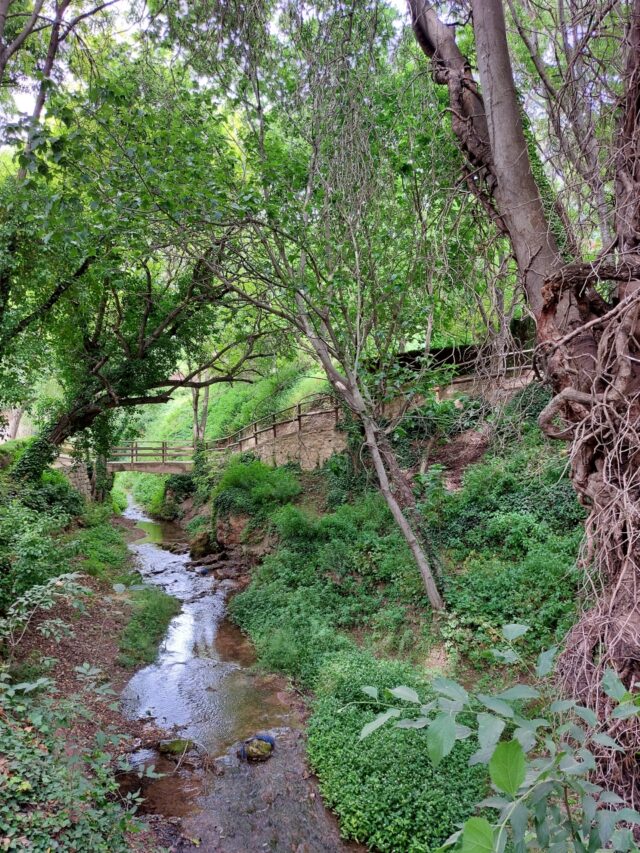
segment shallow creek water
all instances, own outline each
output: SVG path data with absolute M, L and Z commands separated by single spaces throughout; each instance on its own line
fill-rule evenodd
M 249 669 L 255 660 L 252 646 L 236 627 L 225 618 L 225 603 L 231 583 L 199 575 L 185 569 L 189 554 L 174 554 L 161 546 L 184 541 L 184 533 L 175 525 L 154 521 L 145 516 L 132 501 L 123 514 L 134 522 L 146 535 L 129 546 L 136 556 L 139 570 L 146 582 L 156 584 L 182 603 L 181 612 L 171 621 L 155 662 L 138 671 L 129 682 L 122 695 L 123 710 L 131 719 L 153 717 L 161 727 L 176 729 L 179 736 L 191 739 L 211 756 L 218 756 L 234 743 L 262 729 L 291 724 L 289 709 L 278 698 L 277 692 Z
M 131 719 L 154 719 L 157 724 L 197 743 L 202 761 L 190 769 L 189 762 L 162 756 L 154 749 L 141 749 L 129 757 L 133 769 L 153 765 L 162 777 L 141 779 L 135 771 L 123 780 L 122 791 L 141 789 L 144 800 L 142 811 L 179 820 L 181 840 L 170 849 L 183 851 L 198 848 L 203 853 L 252 853 L 265 850 L 277 853 L 339 853 L 364 849 L 341 840 L 336 819 L 324 808 L 316 781 L 307 766 L 301 717 L 282 690 L 282 680 L 253 673 L 254 652 L 250 643 L 225 616 L 225 600 L 235 583 L 201 576 L 186 569 L 189 555 L 172 553 L 167 547 L 185 541 L 179 527 L 150 520 L 131 501 L 124 514 L 146 535 L 130 544 L 145 582 L 158 585 L 181 602 L 181 612 L 171 621 L 155 662 L 134 674 L 122 694 L 122 707 Z M 274 752 L 267 762 L 254 764 L 239 759 L 237 742 L 259 731 L 267 731 L 277 740 Z

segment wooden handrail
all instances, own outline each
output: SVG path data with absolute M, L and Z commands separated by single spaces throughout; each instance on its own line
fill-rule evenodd
M 255 447 L 259 444 L 259 437 L 265 433 L 271 433 L 274 439 L 277 438 L 277 427 L 296 423 L 295 433 L 301 432 L 303 419 L 320 415 L 333 414 L 337 423 L 341 413 L 336 399 L 328 392 L 309 395 L 293 405 L 255 420 L 239 430 L 216 439 L 203 442 L 204 452 L 208 454 L 230 450 L 241 446 L 244 441 L 250 440 Z M 142 442 L 137 441 L 115 446 L 110 450 L 110 462 L 127 461 L 133 464 L 154 461 L 164 463 L 183 461 L 192 461 L 195 451 L 195 444 L 173 443 L 160 440 L 149 440 Z M 505 359 L 526 356 L 534 350 L 522 350 L 506 353 Z M 449 384 L 458 384 L 474 374 L 463 374 L 452 378 Z M 524 359 L 521 363 L 507 367 L 508 371 L 520 368 L 526 368 L 529 359 Z M 483 379 L 491 378 L 490 373 L 479 377 Z M 458 369 L 465 365 L 451 365 Z

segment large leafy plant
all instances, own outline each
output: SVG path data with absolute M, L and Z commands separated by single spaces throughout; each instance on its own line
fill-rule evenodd
M 376 686 L 364 686 L 361 690 L 375 702 L 389 705 L 361 729 L 360 740 L 392 721 L 397 728 L 425 730 L 430 760 L 436 766 L 452 751 L 457 741 L 476 736 L 479 745 L 468 763 L 487 765 L 493 793 L 478 804 L 481 814 L 470 818 L 440 849 L 457 847 L 465 853 L 500 853 L 504 851 L 549 850 L 555 853 L 594 853 L 605 848 L 618 851 L 638 850 L 630 825 L 640 824 L 640 813 L 626 807 L 621 797 L 590 780 L 597 756 L 607 751 L 623 751 L 623 746 L 606 733 L 612 720 L 599 718 L 593 710 L 568 699 L 554 699 L 550 685 L 543 680 L 551 672 L 557 647 L 540 652 L 531 683 L 518 683 L 495 694 L 470 693 L 459 682 L 441 676 L 431 682 L 435 698 L 424 704 L 415 689 L 402 685 L 381 693 Z M 614 705 L 610 717 L 614 720 L 640 715 L 640 694 L 629 692 L 615 672 L 608 669 L 601 686 Z M 496 657 L 508 663 L 521 662 L 514 644 L 528 631 L 527 625 L 511 624 L 502 627 L 506 647 L 496 650 Z M 404 702 L 400 708 L 384 699 Z

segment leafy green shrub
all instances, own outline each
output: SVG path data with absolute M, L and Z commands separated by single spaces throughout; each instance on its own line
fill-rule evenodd
M 94 505 L 87 512 L 84 517 L 85 526 L 74 533 L 69 546 L 74 547 L 79 559 L 81 570 L 92 576 L 113 582 L 123 574 L 127 574 L 127 565 L 129 552 L 121 532 L 113 527 L 109 521 L 109 509 L 105 506 Z
M 135 503 L 143 507 L 150 515 L 160 518 L 164 518 L 165 500 L 165 489 L 168 475 L 161 475 L 136 472 L 125 472 L 116 475 L 116 486 L 124 491 L 130 491 Z
M 53 537 L 71 520 L 65 513 L 40 513 L 14 499 L 0 505 L 0 613 L 4 612 L 13 601 L 33 586 L 44 583 L 65 570 L 65 566 L 74 551 L 63 543 L 56 542 Z
M 472 741 L 458 744 L 450 755 L 436 768 L 431 761 L 424 736 L 418 731 L 391 729 L 372 734 L 364 741 L 358 741 L 361 729 L 375 717 L 381 705 L 362 694 L 362 684 L 391 688 L 402 682 L 420 690 L 426 698 L 428 694 L 415 669 L 396 661 L 379 661 L 367 653 L 350 650 L 327 658 L 317 681 L 317 696 L 309 726 L 308 752 L 311 764 L 319 777 L 321 790 L 326 804 L 338 813 L 342 833 L 380 851 L 422 853 L 434 850 L 472 813 L 474 803 L 481 799 L 486 787 L 486 770 L 468 766 L 468 759 L 478 746 Z
M 71 486 L 66 478 L 60 471 L 48 470 L 42 474 L 39 482 L 30 482 L 20 490 L 20 497 L 23 504 L 35 510 L 46 512 L 52 509 L 59 513 L 65 513 L 70 516 L 76 516 L 81 514 L 85 505 L 85 501 L 78 491 Z
M 476 557 L 468 559 L 463 573 L 448 576 L 445 583 L 445 599 L 472 636 L 472 647 L 461 648 L 477 660 L 487 659 L 487 646 L 494 644 L 495 633 L 504 623 L 523 622 L 531 626 L 527 636 L 527 645 L 531 651 L 536 651 L 561 637 L 570 626 L 575 615 L 575 592 L 579 574 L 575 566 L 576 538 L 551 537 L 546 543 L 531 550 L 523 559 L 510 561 L 497 558 Z
M 624 747 L 606 730 L 619 737 L 620 720 L 638 717 L 637 696 L 630 692 L 614 670 L 606 668 L 600 686 L 608 698 L 598 713 L 569 699 L 560 700 L 548 679 L 558 647 L 541 651 L 535 666 L 536 687 L 531 683 L 535 672 L 530 670 L 528 683 L 514 684 L 497 693 L 470 693 L 463 685 L 448 678 L 435 677 L 430 685 L 435 696 L 427 705 L 416 690 L 404 684 L 382 691 L 383 697 L 404 702 L 402 707 L 386 702 L 378 715 L 362 727 L 359 740 L 370 738 L 393 719 L 395 730 L 388 739 L 398 730 L 423 731 L 429 756 L 438 767 L 453 754 L 459 741 L 468 742 L 476 731 L 479 748 L 470 759 L 471 764 L 487 767 L 494 794 L 477 805 L 484 813 L 470 818 L 447 839 L 442 849 L 461 849 L 465 853 L 535 850 L 590 851 L 609 849 L 626 853 L 639 850 L 634 838 L 640 825 L 640 813 L 626 806 L 622 796 L 597 784 L 597 758 L 611 766 L 625 754 Z M 502 649 L 496 650 L 506 663 L 523 663 L 515 645 L 529 630 L 527 625 L 506 623 L 501 630 Z M 377 701 L 382 692 L 374 685 L 362 685 L 362 694 Z M 533 701 L 534 709 L 525 707 Z
M 126 492 L 118 486 L 114 486 L 110 492 L 112 508 L 115 513 L 122 513 L 127 507 L 128 502 Z
M 301 487 L 297 478 L 292 471 L 284 467 L 274 468 L 256 459 L 246 460 L 235 456 L 223 471 L 212 496 L 216 510 L 223 513 L 236 512 L 264 516 L 268 511 L 291 501 L 301 493 Z
M 194 493 L 196 486 L 193 477 L 188 473 L 183 474 L 175 474 L 168 477 L 165 483 L 165 491 L 173 494 L 176 500 L 180 501 L 184 500 Z
M 0 828 L 4 850 L 89 850 L 104 853 L 126 853 L 130 848 L 125 835 L 134 827 L 131 813 L 123 808 L 118 796 L 118 786 L 109 765 L 112 756 L 99 745 L 75 759 L 65 754 L 65 741 L 60 731 L 72 729 L 74 715 L 69 708 L 65 714 L 59 703 L 55 707 L 49 702 L 20 696 L 19 700 L 3 704 L 5 711 L 0 717 L 0 737 L 2 744 L 3 761 L 0 770 L 0 782 L 3 792 L 0 802 Z M 129 798 L 129 809 L 135 805 L 135 799 Z M 77 715 L 78 707 L 76 703 L 73 709 Z
M 325 463 L 322 469 L 322 473 L 326 484 L 326 502 L 329 509 L 334 509 L 362 494 L 366 489 L 368 480 L 366 469 L 362 466 L 356 467 L 354 460 L 356 454 L 348 453 L 334 453 Z

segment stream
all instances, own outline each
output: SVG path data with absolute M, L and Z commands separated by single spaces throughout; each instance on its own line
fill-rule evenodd
M 145 536 L 129 544 L 145 583 L 155 584 L 180 601 L 181 612 L 171 620 L 154 662 L 135 673 L 122 692 L 122 710 L 130 719 L 153 720 L 159 726 L 195 743 L 200 759 L 190 766 L 188 758 L 170 758 L 154 749 L 140 749 L 129 757 L 134 770 L 153 765 L 161 778 L 134 779 L 131 788 L 141 788 L 144 799 L 142 812 L 180 819 L 184 838 L 197 839 L 199 850 L 232 853 L 266 850 L 299 853 L 324 853 L 355 849 L 341 841 L 335 819 L 323 806 L 315 781 L 306 766 L 301 717 L 284 690 L 280 679 L 261 676 L 252 669 L 256 657 L 251 643 L 225 616 L 226 599 L 237 584 L 232 580 L 218 580 L 187 569 L 189 554 L 172 552 L 185 546 L 185 533 L 175 524 L 150 520 L 130 499 L 124 514 Z M 262 764 L 251 764 L 238 758 L 239 742 L 259 732 L 267 732 L 277 739 L 273 756 Z

